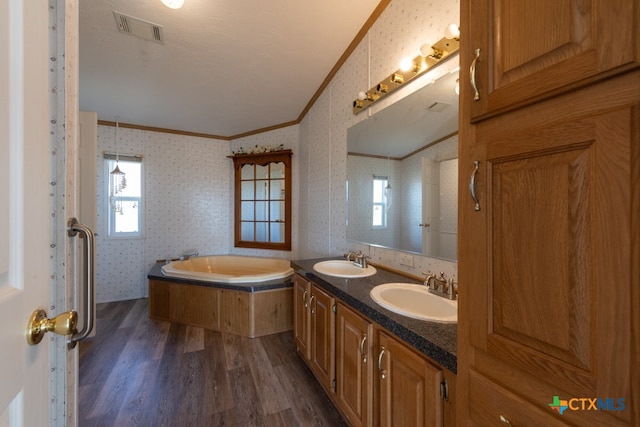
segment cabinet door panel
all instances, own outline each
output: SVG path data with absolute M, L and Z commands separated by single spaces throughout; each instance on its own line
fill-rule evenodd
M 472 118 L 476 119 L 512 106 L 531 102 L 597 76 L 637 66 L 639 61 L 637 52 L 638 32 L 634 25 L 634 15 L 639 7 L 637 1 L 629 0 L 604 1 L 558 0 L 515 1 L 511 0 L 474 0 L 469 2 L 470 22 L 468 50 L 480 49 L 480 57 L 476 65 L 476 79 L 480 93 L 480 99 L 472 103 Z
M 310 359 L 310 348 L 309 344 L 310 332 L 310 311 L 308 306 L 308 302 L 310 290 L 310 283 L 300 276 L 296 274 L 294 278 L 294 341 L 299 351 L 306 359 Z
M 403 344 L 381 330 L 378 335 L 378 356 L 384 350 L 379 360 L 378 369 L 376 373 L 378 390 L 377 399 L 379 422 L 379 426 L 441 426 L 443 420 L 442 407 L 442 400 L 440 396 L 440 385 L 442 381 L 442 371 L 414 353 Z
M 334 298 L 316 286 L 311 285 L 311 294 L 314 299 L 310 302 L 311 316 L 311 367 L 319 381 L 325 386 L 326 390 L 333 390 L 332 384 L 335 377 L 335 317 L 333 313 Z
M 336 319 L 337 334 L 336 339 L 336 376 L 337 384 L 336 397 L 339 405 L 352 426 L 365 426 L 370 424 L 370 398 L 372 384 L 370 380 L 370 373 L 371 359 L 369 350 L 370 346 L 372 325 L 367 321 L 342 304 L 338 304 Z
M 461 289 L 460 329 L 468 338 L 471 349 L 461 348 L 460 370 L 465 374 L 467 366 L 515 391 L 522 389 L 522 372 L 549 386 L 562 399 L 577 397 L 611 397 L 633 402 L 640 389 L 633 383 L 639 372 L 633 361 L 632 332 L 634 289 L 638 282 L 631 269 L 639 260 L 631 249 L 638 220 L 629 207 L 637 193 L 637 162 L 639 157 L 640 73 L 635 73 L 479 123 L 473 130 L 474 141 L 463 156 L 462 170 L 470 169 L 471 156 L 481 164 L 478 189 L 482 211 L 474 212 L 468 196 L 463 196 L 461 215 L 467 237 L 461 244 L 460 282 L 473 284 Z M 563 418 L 578 420 L 579 425 L 632 425 L 636 415 L 632 409 L 623 411 L 596 411 L 586 414 L 573 413 Z M 553 396 L 530 393 L 524 397 L 546 410 Z

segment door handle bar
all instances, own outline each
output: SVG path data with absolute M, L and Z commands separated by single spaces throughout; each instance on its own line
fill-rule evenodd
M 476 194 L 476 177 L 478 173 L 479 167 L 479 161 L 473 161 L 474 169 L 472 173 L 469 184 L 469 188 L 472 198 L 474 202 L 474 210 L 479 212 L 480 206 L 478 198 Z
M 477 63 L 480 59 L 481 49 L 477 48 L 479 49 L 475 49 L 475 56 L 470 67 L 470 81 L 472 88 L 474 91 L 474 95 L 473 100 L 477 102 L 480 98 L 480 94 L 477 86 L 476 79 L 476 69 Z
M 94 301 L 94 234 L 89 228 L 79 223 L 75 218 L 70 218 L 67 224 L 67 237 L 75 237 L 79 231 L 84 239 L 84 267 L 85 275 L 84 282 L 86 289 L 84 301 L 83 328 L 79 333 L 76 328 L 78 317 L 77 311 L 67 311 L 58 315 L 52 319 L 48 318 L 45 310 L 37 309 L 33 312 L 27 324 L 26 338 L 29 345 L 36 345 L 40 343 L 47 332 L 53 332 L 59 335 L 70 336 L 67 345 L 69 349 L 75 348 L 77 342 L 85 338 L 92 332 L 95 318 Z
M 84 238 L 84 257 L 83 258 L 85 275 L 84 279 L 85 291 L 83 318 L 83 329 L 73 334 L 67 343 L 70 348 L 74 348 L 78 341 L 82 340 L 89 336 L 93 329 L 95 316 L 94 304 L 94 246 L 94 235 L 90 228 L 82 224 L 78 223 L 77 219 L 71 218 L 68 223 L 68 237 L 74 237 L 81 232 L 80 238 Z

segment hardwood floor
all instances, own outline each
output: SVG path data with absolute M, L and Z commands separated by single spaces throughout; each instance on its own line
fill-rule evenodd
M 156 320 L 148 319 L 148 299 L 98 304 L 95 337 L 80 343 L 79 412 L 79 427 L 98 426 L 327 426 L 345 426 L 344 422 L 309 370 L 296 353 L 291 331 L 253 339 Z

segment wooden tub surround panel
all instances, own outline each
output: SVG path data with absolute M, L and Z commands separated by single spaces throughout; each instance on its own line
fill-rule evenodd
M 149 316 L 155 319 L 164 320 L 248 337 L 252 338 L 291 330 L 293 326 L 293 288 L 280 288 L 254 292 L 250 292 L 149 279 Z

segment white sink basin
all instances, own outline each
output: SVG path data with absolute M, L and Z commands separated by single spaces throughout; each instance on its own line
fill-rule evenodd
M 372 266 L 367 266 L 367 268 L 362 268 L 354 265 L 352 261 L 340 260 L 329 260 L 316 263 L 312 268 L 317 272 L 332 276 L 346 278 L 356 278 L 367 277 L 375 274 L 377 270 Z
M 422 285 L 403 283 L 388 283 L 374 287 L 370 292 L 371 298 L 378 304 L 387 309 L 402 315 L 416 319 L 433 321 L 445 323 L 457 323 L 457 301 L 448 299 L 429 293 L 426 287 Z

